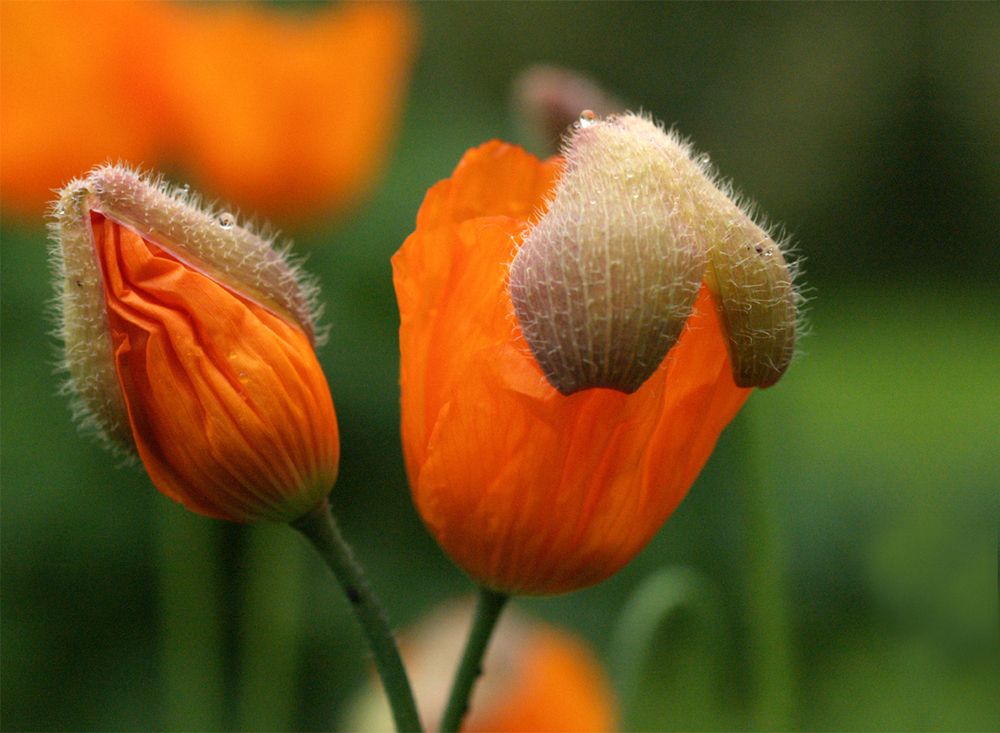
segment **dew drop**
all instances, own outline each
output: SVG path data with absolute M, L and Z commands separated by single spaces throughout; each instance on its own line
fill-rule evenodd
M 709 154 L 705 153 L 699 155 L 697 159 L 698 165 L 704 167 L 710 165 L 711 161 Z
M 235 218 L 233 214 L 229 212 L 222 212 L 218 217 L 218 225 L 223 229 L 231 229 L 235 224 Z
M 591 110 L 587 109 L 582 111 L 579 118 L 578 123 L 579 128 L 584 129 L 591 126 L 596 122 L 597 118 L 596 114 Z

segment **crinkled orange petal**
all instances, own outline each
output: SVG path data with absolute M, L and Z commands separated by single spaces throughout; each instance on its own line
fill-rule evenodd
M 1 2 L 0 13 L 3 41 L 0 45 L 0 129 L 0 188 L 4 213 L 36 217 L 44 212 L 53 188 L 104 160 L 128 159 L 135 164 L 152 164 L 162 151 L 165 100 L 158 85 L 159 65 L 165 58 L 163 31 L 170 19 L 161 2 L 119 3 L 81 0 L 74 2 Z
M 719 322 L 706 291 L 701 294 L 685 332 L 654 375 L 634 395 L 594 388 L 565 398 L 548 384 L 530 353 L 514 318 L 505 278 L 528 218 L 542 208 L 558 170 L 558 162 L 542 163 L 514 146 L 490 143 L 468 153 L 451 179 L 431 189 L 419 214 L 417 228 L 392 261 L 401 317 L 400 327 L 403 442 L 414 499 L 424 521 L 452 559 L 475 578 L 499 589 L 524 593 L 557 593 L 596 583 L 624 566 L 648 541 L 686 494 L 722 432 L 749 394 L 734 384 Z
M 116 367 L 138 452 L 157 489 L 196 512 L 231 521 L 294 520 L 317 505 L 335 483 L 340 452 L 337 425 L 329 389 L 308 337 L 301 329 L 188 266 L 138 233 L 100 214 L 91 213 L 92 231 L 105 283 L 105 297 Z
M 368 186 L 385 158 L 391 133 L 395 130 L 416 41 L 416 22 L 411 8 L 401 3 L 336 4 L 294 12 L 252 3 L 178 6 L 170 79 L 165 80 L 174 108 L 174 154 L 202 187 L 241 207 L 279 221 L 328 213 L 354 201 Z
M 535 631 L 524 646 L 516 680 L 492 708 L 485 710 L 472 709 L 462 730 L 466 733 L 492 733 L 516 730 L 520 733 L 607 733 L 616 729 L 616 713 L 614 699 L 602 669 L 590 651 L 571 635 L 551 628 Z

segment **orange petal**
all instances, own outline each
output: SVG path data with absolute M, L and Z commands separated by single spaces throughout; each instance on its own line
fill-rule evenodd
M 113 220 L 95 212 L 90 214 L 94 241 L 101 262 L 116 368 L 138 452 L 157 489 L 195 511 L 214 517 L 244 522 L 263 519 L 290 521 L 310 510 L 324 497 L 335 481 L 339 455 L 337 426 L 329 390 L 307 335 L 298 327 L 184 264 L 153 242 Z
M 448 337 L 451 326 L 464 324 L 461 318 L 438 319 L 437 315 L 454 290 L 452 282 L 466 278 L 466 268 L 484 262 L 462 251 L 467 245 L 458 236 L 455 225 L 463 221 L 492 212 L 501 213 L 513 218 L 512 223 L 498 222 L 498 226 L 518 228 L 540 209 L 546 193 L 551 189 L 559 170 L 558 161 L 540 164 L 537 159 L 514 146 L 494 141 L 467 152 L 450 179 L 440 182 L 430 189 L 417 215 L 417 228 L 392 259 L 395 287 L 401 316 L 400 341 L 406 356 L 401 365 L 401 386 L 404 399 L 403 421 L 404 445 L 411 477 L 416 477 L 416 465 L 426 459 L 426 446 L 435 412 L 425 409 L 428 389 L 433 392 L 440 383 L 438 369 L 446 364 L 439 357 L 435 339 Z M 507 242 L 508 253 L 500 253 L 500 261 L 508 261 L 513 252 L 514 242 Z

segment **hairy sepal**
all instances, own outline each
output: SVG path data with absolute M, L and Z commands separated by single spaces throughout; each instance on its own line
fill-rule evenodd
M 510 268 L 510 294 L 518 322 L 535 358 L 549 382 L 564 395 L 595 387 L 633 393 L 648 379 L 677 340 L 690 313 L 704 273 L 706 251 L 690 219 L 695 206 L 673 159 L 662 153 L 662 131 L 632 130 L 626 116 L 597 120 L 585 116 L 577 126 L 564 149 L 565 167 L 548 209 L 527 234 Z

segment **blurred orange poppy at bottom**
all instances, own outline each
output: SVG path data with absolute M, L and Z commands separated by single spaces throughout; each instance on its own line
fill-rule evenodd
M 524 645 L 522 661 L 516 662 L 516 675 L 500 700 L 494 700 L 492 707 L 472 711 L 461 729 L 469 733 L 487 733 L 501 731 L 520 731 L 526 733 L 608 733 L 615 730 L 615 707 L 607 680 L 592 654 L 578 639 L 559 629 L 548 627 L 537 631 Z
M 529 617 L 512 607 L 500 619 L 483 662 L 483 673 L 474 689 L 461 730 L 467 733 L 509 732 L 528 733 L 607 733 L 617 729 L 617 705 L 608 678 L 591 649 L 579 638 L 568 631 Z M 423 723 L 427 730 L 437 730 L 472 618 L 472 603 L 454 603 L 441 607 L 400 635 L 400 647 L 407 665 Z M 388 704 L 371 683 L 355 699 L 343 727 L 348 730 L 370 733 L 392 730 Z

